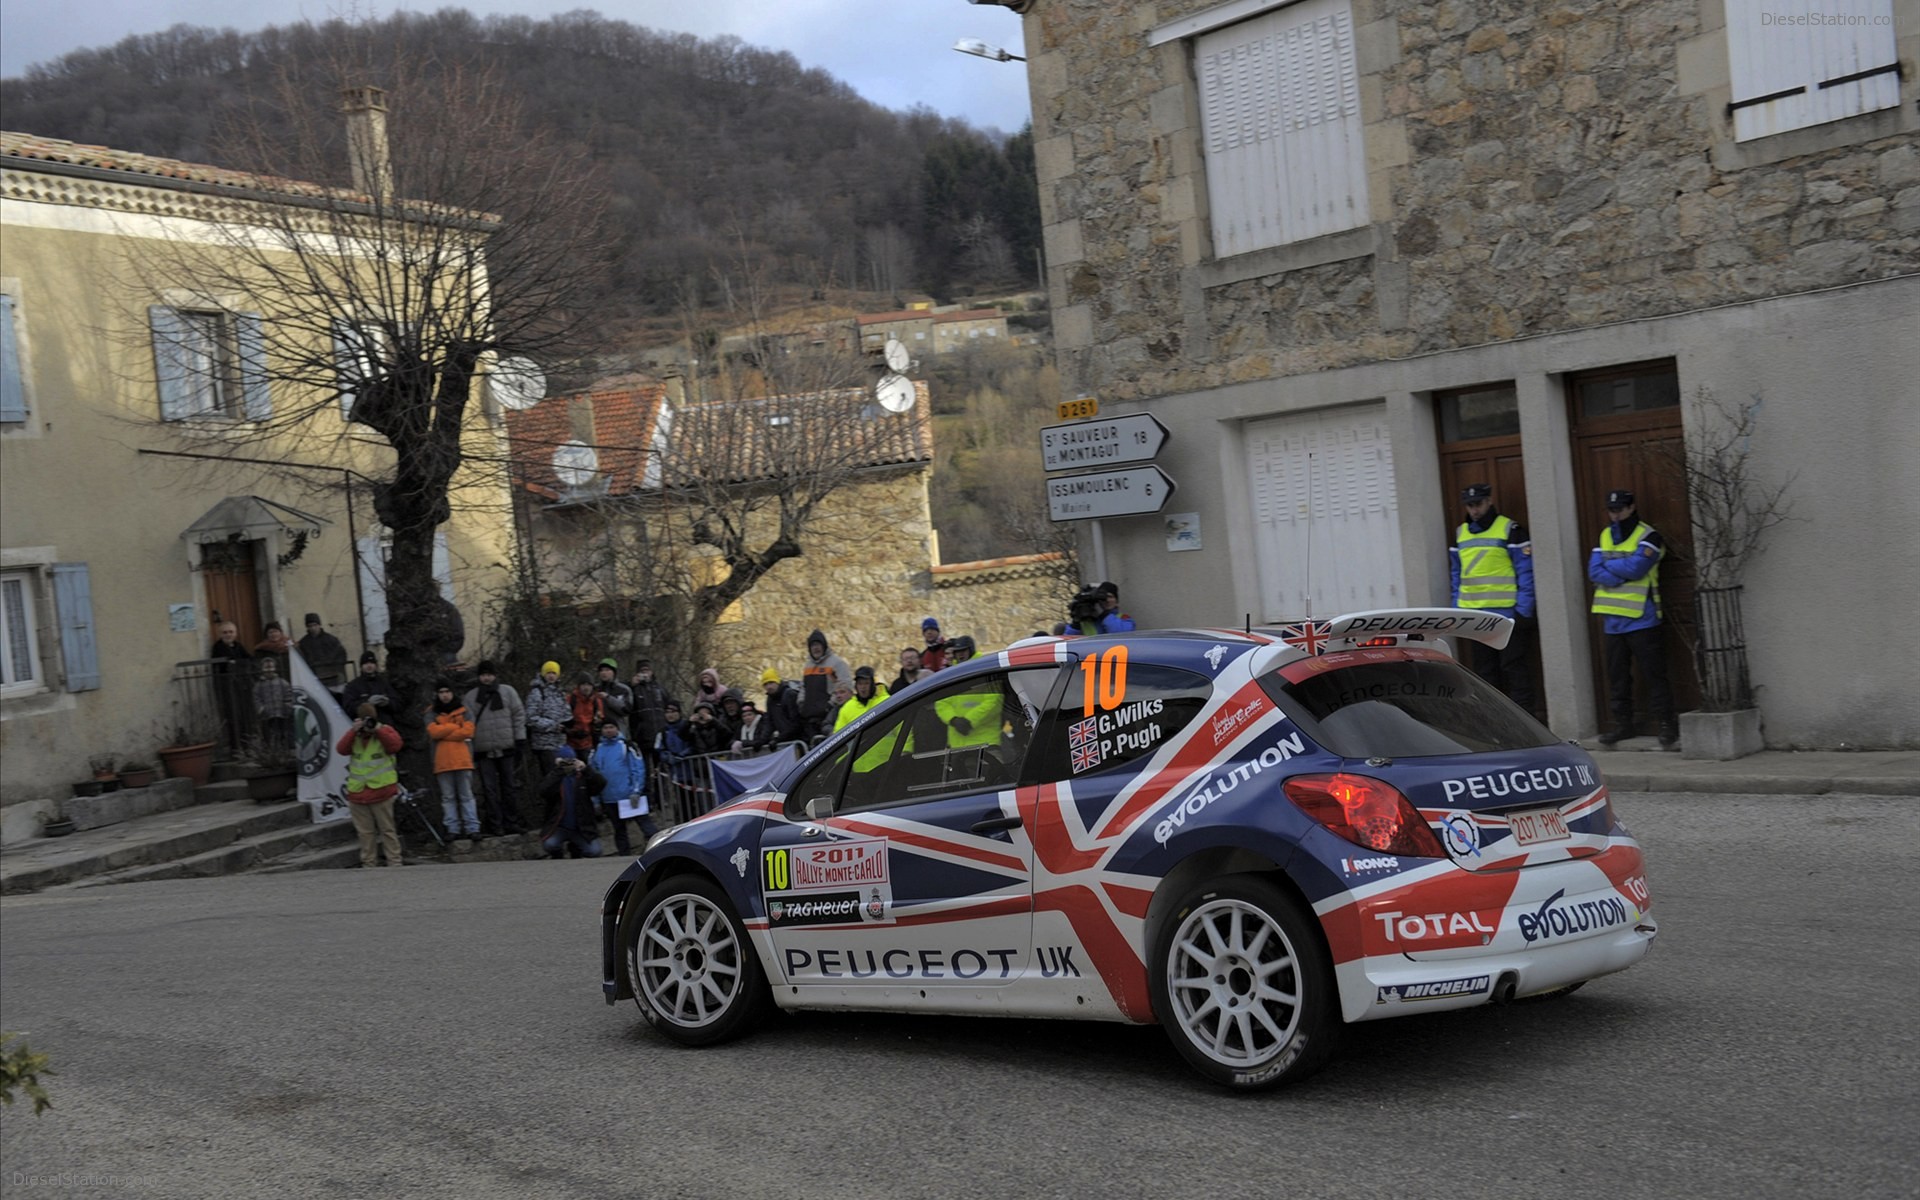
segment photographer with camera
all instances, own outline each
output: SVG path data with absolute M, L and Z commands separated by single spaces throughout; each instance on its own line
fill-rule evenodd
M 596 799 L 606 786 L 606 779 L 569 746 L 563 745 L 555 750 L 555 765 L 542 782 L 540 792 L 550 805 L 542 847 L 549 858 L 576 857 L 598 858 L 603 854 L 599 833 Z
M 381 721 L 374 703 L 368 702 L 358 705 L 356 722 L 342 734 L 335 751 L 350 758 L 345 789 L 351 818 L 359 838 L 361 866 L 368 869 L 379 865 L 375 844 L 384 849 L 388 867 L 402 866 L 402 852 L 394 815 L 394 797 L 400 792 L 396 755 L 404 744 L 398 731 Z
M 1129 632 L 1137 628 L 1132 619 L 1119 612 L 1118 589 L 1113 582 L 1104 582 L 1098 585 L 1088 585 L 1075 595 L 1069 606 L 1069 631 L 1084 636 Z

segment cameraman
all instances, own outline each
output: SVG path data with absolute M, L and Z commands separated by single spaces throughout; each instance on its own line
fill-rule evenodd
M 599 835 L 595 798 L 605 789 L 606 780 L 598 771 L 580 758 L 570 746 L 563 745 L 555 750 L 555 765 L 542 781 L 540 793 L 549 803 L 548 821 L 542 847 L 550 858 L 573 857 L 600 857 L 603 852 Z
M 377 867 L 376 841 L 385 850 L 387 866 L 402 866 L 402 852 L 394 815 L 394 799 L 399 790 L 396 755 L 403 745 L 400 733 L 382 722 L 373 702 L 359 704 L 356 723 L 347 729 L 337 743 L 335 751 L 350 757 L 345 789 L 350 815 L 359 838 L 362 868 Z

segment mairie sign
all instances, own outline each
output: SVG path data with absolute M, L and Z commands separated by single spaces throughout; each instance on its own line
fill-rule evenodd
M 1161 510 L 1175 490 L 1175 482 L 1157 467 L 1149 466 L 1075 475 L 1051 477 L 1046 482 L 1051 520 L 1055 522 L 1153 513 Z
M 1169 436 L 1166 428 L 1152 415 L 1141 413 L 1043 427 L 1040 432 L 1045 470 L 1049 471 L 1118 465 L 1151 461 Z

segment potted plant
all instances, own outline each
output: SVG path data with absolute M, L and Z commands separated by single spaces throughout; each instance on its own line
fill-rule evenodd
M 130 759 L 120 765 L 119 774 L 121 786 L 128 789 L 147 787 L 154 783 L 158 774 L 157 768 L 149 763 L 135 759 Z
M 296 787 L 298 778 L 297 763 L 291 746 L 255 735 L 243 741 L 235 761 L 236 777 L 247 781 L 249 797 L 263 803 L 282 800 Z
M 99 793 L 115 792 L 120 785 L 114 765 L 114 757 L 109 754 L 97 754 L 89 757 L 88 763 L 93 779 L 99 786 Z
M 188 710 L 177 709 L 177 718 L 171 726 L 163 727 L 160 737 L 163 744 L 157 751 L 169 776 L 188 778 L 196 787 L 205 786 L 210 778 L 214 751 L 219 734 L 217 722 Z
M 57 810 L 40 815 L 43 837 L 60 837 L 69 835 L 75 831 L 75 821 Z

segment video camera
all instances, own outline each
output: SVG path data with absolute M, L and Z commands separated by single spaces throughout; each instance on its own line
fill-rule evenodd
M 1069 603 L 1069 624 L 1077 631 L 1086 623 L 1097 623 L 1104 612 L 1104 595 L 1097 587 L 1088 586 L 1077 593 Z

